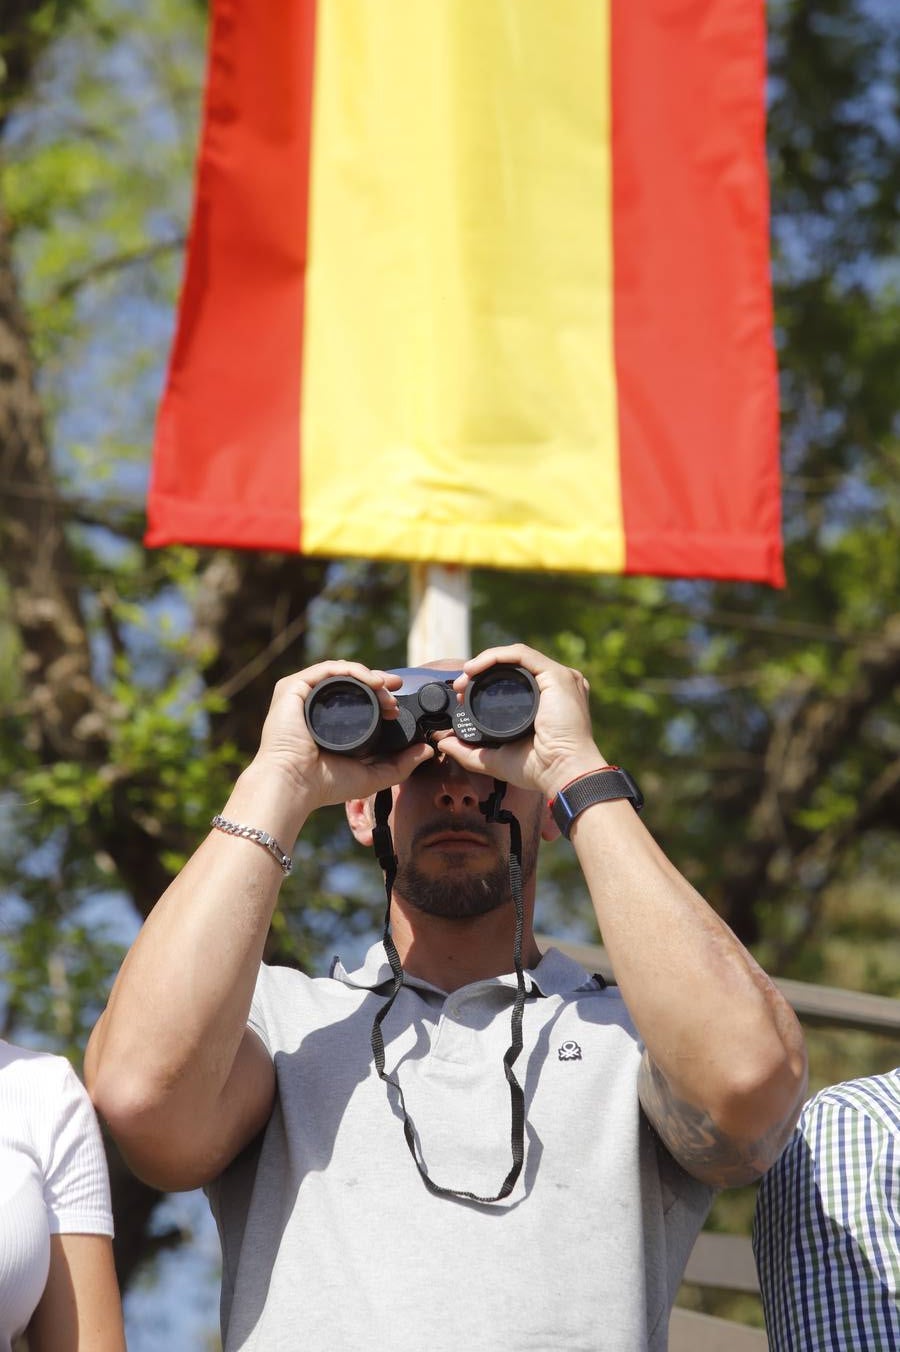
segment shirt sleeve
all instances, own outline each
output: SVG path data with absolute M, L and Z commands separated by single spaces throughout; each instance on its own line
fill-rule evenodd
M 259 1036 L 271 1056 L 272 1051 L 266 1012 L 267 1008 L 268 970 L 265 964 L 261 964 L 257 977 L 247 1021 L 248 1026 Z
M 48 1139 L 44 1161 L 44 1197 L 51 1233 L 80 1233 L 113 1235 L 113 1224 L 107 1164 L 98 1123 L 86 1091 L 71 1066 L 60 1058 L 53 1057 L 56 1073 L 53 1100 L 48 1106 Z
M 760 1183 L 753 1237 L 771 1352 L 829 1352 L 833 1349 L 900 1347 L 900 1137 L 889 1124 L 854 1105 L 825 1099 L 809 1104 L 786 1150 Z

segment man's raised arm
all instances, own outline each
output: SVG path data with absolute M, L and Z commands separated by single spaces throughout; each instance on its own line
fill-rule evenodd
M 246 1025 L 263 948 L 285 874 L 275 854 L 250 837 L 216 828 L 209 834 L 152 911 L 123 963 L 106 1009 L 91 1035 L 84 1070 L 92 1098 L 134 1171 L 152 1185 L 168 1190 L 189 1189 L 211 1180 L 259 1132 L 270 1114 L 274 1095 L 274 1068 L 262 1042 Z M 308 815 L 319 806 L 368 795 L 403 779 L 434 752 L 421 742 L 390 760 L 366 762 L 321 754 L 306 728 L 302 705 L 314 685 L 329 675 L 352 675 L 373 687 L 386 715 L 396 706 L 390 691 L 400 680 L 347 661 L 320 664 L 281 681 L 276 687 L 256 757 L 239 778 L 221 814 L 226 822 L 264 832 L 288 855 Z
M 585 806 L 569 823 L 569 835 L 583 872 L 619 988 L 645 1048 L 640 1090 L 642 1107 L 671 1153 L 692 1175 L 717 1187 L 752 1182 L 772 1164 L 790 1135 L 806 1091 L 806 1047 L 794 1011 L 728 927 L 666 857 L 627 798 Z M 587 683 L 582 675 L 522 645 L 492 649 L 467 664 L 456 688 L 493 662 L 517 662 L 533 672 L 541 694 L 533 741 L 471 751 L 449 738 L 440 748 L 464 765 L 540 791 L 550 800 L 575 781 L 608 767 L 592 736 Z

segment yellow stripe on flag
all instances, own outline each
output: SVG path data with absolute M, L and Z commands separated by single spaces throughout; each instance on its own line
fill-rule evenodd
M 318 6 L 311 145 L 309 263 L 307 272 L 301 422 L 301 534 L 305 553 L 621 572 L 624 564 L 613 340 L 610 113 L 609 0 L 515 0 L 487 6 L 479 0 L 398 0 L 387 12 L 374 0 L 343 0 Z

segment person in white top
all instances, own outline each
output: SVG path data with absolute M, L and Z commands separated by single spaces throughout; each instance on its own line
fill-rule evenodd
M 107 1166 L 97 1121 L 84 1088 L 64 1057 L 19 1048 L 0 1039 L 0 1352 L 10 1352 L 16 1338 L 27 1331 L 28 1352 L 125 1352 L 125 1340 L 120 1296 L 112 1256 L 113 1227 Z

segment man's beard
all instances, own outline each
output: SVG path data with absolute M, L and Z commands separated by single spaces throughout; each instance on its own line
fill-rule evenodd
M 426 914 L 452 919 L 476 919 L 512 902 L 507 857 L 494 855 L 484 870 L 461 866 L 455 861 L 436 875 L 425 874 L 416 864 L 414 858 L 416 847 L 422 839 L 438 830 L 447 831 L 446 823 L 439 826 L 431 824 L 421 828 L 414 837 L 408 858 L 399 864 L 394 885 L 397 892 L 414 908 Z M 522 879 L 527 882 L 535 870 L 540 840 L 540 824 L 536 821 L 534 829 L 523 831 Z M 460 823 L 448 828 L 479 836 L 492 845 L 495 838 L 481 821 L 474 823 Z

